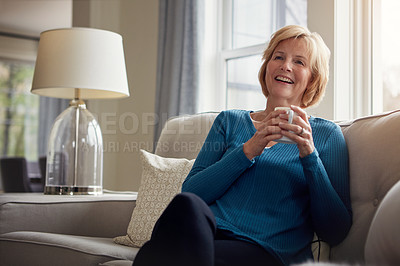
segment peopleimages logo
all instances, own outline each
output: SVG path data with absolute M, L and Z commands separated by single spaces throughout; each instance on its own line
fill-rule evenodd
M 119 113 L 113 112 L 111 113 L 102 113 L 99 115 L 94 114 L 94 115 L 100 126 L 103 136 L 119 134 L 133 135 L 136 134 L 151 134 L 161 122 L 163 126 L 170 116 L 166 113 L 161 116 L 154 113 L 143 113 L 139 115 L 132 112 Z M 208 117 L 204 120 L 195 121 L 192 119 L 188 119 L 189 116 L 180 116 L 173 128 L 164 128 L 163 134 L 176 134 L 185 135 L 202 134 L 206 131 L 207 133 L 214 119 L 213 117 Z
M 140 115 L 140 116 L 132 112 L 125 112 L 120 114 L 115 112 L 111 113 L 102 113 L 99 115 L 95 115 L 96 119 L 100 125 L 103 135 L 124 134 L 135 134 L 139 133 L 143 134 L 147 134 L 153 131 L 153 128 L 158 124 L 159 120 L 158 116 L 153 113 L 144 113 Z

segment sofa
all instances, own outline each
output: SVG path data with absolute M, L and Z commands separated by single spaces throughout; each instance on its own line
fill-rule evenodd
M 8 193 L 0 194 L 0 265 L 131 265 L 140 246 L 151 233 L 144 229 L 146 221 L 153 223 L 170 198 L 179 191 L 182 180 L 193 162 L 215 118 L 218 113 L 204 113 L 195 115 L 175 117 L 167 122 L 158 141 L 154 154 L 142 151 L 142 158 L 154 156 L 153 160 L 164 168 L 154 173 L 151 162 L 143 169 L 142 182 L 138 193 L 105 193 L 100 196 L 67 196 L 45 195 L 38 193 Z M 400 265 L 400 233 L 397 225 L 400 218 L 400 152 L 400 109 L 377 115 L 364 117 L 353 120 L 338 122 L 341 127 L 348 146 L 349 156 L 351 196 L 353 212 L 353 225 L 347 237 L 339 245 L 332 247 L 320 242 L 313 243 L 313 250 L 316 263 L 359 265 Z M 178 161 L 183 163 L 185 169 L 172 167 Z M 136 229 L 140 237 L 131 236 Z M 150 193 L 145 190 L 146 186 L 154 190 Z M 153 183 L 143 181 L 153 177 Z M 171 179 L 175 176 L 181 176 L 179 180 Z M 159 210 L 156 216 L 152 208 Z M 141 212 L 134 212 L 139 209 L 141 204 Z M 156 173 L 151 177 L 147 176 Z M 164 200 L 162 204 L 158 202 Z

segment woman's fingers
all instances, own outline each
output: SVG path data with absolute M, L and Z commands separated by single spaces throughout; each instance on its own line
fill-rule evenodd
M 304 157 L 310 154 L 315 150 L 314 146 L 311 126 L 309 123 L 307 114 L 304 110 L 297 106 L 291 106 L 292 110 L 296 113 L 291 124 L 287 122 L 280 122 L 278 126 L 282 129 L 281 134 L 296 142 L 297 146 L 299 150 L 300 157 Z M 281 115 L 282 118 L 286 118 L 287 116 Z
M 243 145 L 243 150 L 246 156 L 250 159 L 252 159 L 257 156 L 261 155 L 265 148 L 269 142 L 277 139 L 282 137 L 281 133 L 282 129 L 277 125 L 273 126 L 273 125 L 269 126 L 265 123 L 261 123 L 257 126 L 257 130 L 253 136 Z

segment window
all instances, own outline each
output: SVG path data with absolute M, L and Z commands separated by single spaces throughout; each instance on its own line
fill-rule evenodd
M 38 158 L 37 150 L 38 115 L 39 97 L 30 93 L 34 67 L 34 63 L 7 59 L 0 59 L 0 137 L 0 144 L 1 156 L 21 156 L 25 157 L 29 160 L 34 160 Z
M 343 118 L 354 118 L 371 114 L 375 114 L 400 108 L 400 91 L 396 84 L 399 80 L 400 70 L 400 57 L 396 51 L 400 43 L 400 39 L 397 35 L 392 33 L 397 31 L 397 27 L 400 23 L 400 19 L 396 12 L 400 6 L 399 0 L 354 0 L 349 2 L 352 10 L 349 26 L 351 30 L 351 37 L 348 43 L 343 43 L 343 45 L 351 46 L 349 57 L 349 64 L 340 64 L 340 68 L 337 69 L 336 77 L 340 75 L 340 71 L 345 71 L 347 65 L 353 65 L 350 69 L 350 76 L 349 91 L 351 96 L 349 117 L 344 116 Z M 342 100 L 334 107 L 338 110 L 345 110 L 344 101 Z M 337 53 L 336 59 L 347 54 Z M 345 38 L 341 38 L 335 41 L 345 42 Z M 340 83 L 339 78 L 334 83 Z M 338 96 L 340 97 L 345 94 L 342 93 Z M 339 17 L 344 14 L 338 14 Z
M 1 157 L 6 156 L 24 156 L 30 161 L 37 160 L 38 156 L 38 118 L 39 96 L 30 93 L 32 81 L 38 41 L 29 39 L 9 37 L 0 35 L 0 147 Z
M 398 85 L 400 82 L 400 54 L 397 52 L 400 45 L 400 37 L 396 33 L 400 24 L 400 18 L 398 15 L 398 10 L 400 10 L 400 1 L 396 0 L 374 0 L 373 3 L 372 23 L 373 27 L 372 36 L 374 45 L 372 50 L 373 56 L 373 86 L 372 109 L 373 113 L 377 113 L 400 108 L 400 88 Z
M 226 85 L 227 89 L 226 102 L 227 109 L 254 109 L 265 109 L 265 96 L 263 96 L 260 85 L 257 78 L 257 74 L 261 66 L 260 55 L 251 55 L 253 56 L 248 56 L 231 59 L 228 59 L 226 63 L 227 73 L 227 78 Z
M 285 25 L 294 24 L 307 26 L 307 0 L 218 0 L 206 0 L 205 10 L 206 22 L 205 29 L 204 58 L 202 70 L 202 77 L 200 87 L 200 111 L 232 109 L 243 109 L 254 110 L 265 109 L 265 99 L 258 80 L 258 72 L 262 63 L 262 54 L 272 33 Z

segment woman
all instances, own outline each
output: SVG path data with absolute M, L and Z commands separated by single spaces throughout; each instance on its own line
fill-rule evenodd
M 259 79 L 267 102 L 265 110 L 258 112 L 235 110 L 221 112 L 216 119 L 191 171 L 183 184 L 183 193 L 174 198 L 156 224 L 151 239 L 139 252 L 133 265 L 287 265 L 312 259 L 311 244 L 314 232 L 323 240 L 332 245 L 340 243 L 347 234 L 352 222 L 352 215 L 350 203 L 347 148 L 340 128 L 330 121 L 308 116 L 303 109 L 317 104 L 323 96 L 328 79 L 330 52 L 319 35 L 299 26 L 286 26 L 274 34 L 263 56 L 264 61 L 259 73 Z M 276 107 L 290 107 L 296 114 L 292 124 L 288 124 L 288 114 L 283 110 L 274 111 Z M 296 144 L 287 144 L 275 142 L 284 135 Z

